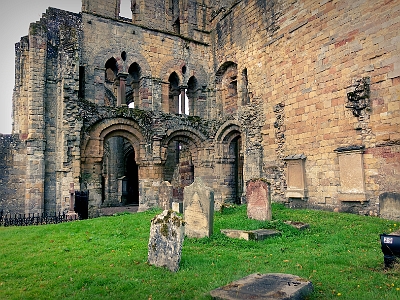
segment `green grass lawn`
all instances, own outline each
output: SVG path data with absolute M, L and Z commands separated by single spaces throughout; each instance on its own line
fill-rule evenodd
M 253 273 L 289 273 L 308 279 L 313 283 L 315 290 L 310 299 L 400 299 L 400 269 L 385 270 L 380 246 L 379 233 L 397 230 L 400 224 L 383 219 L 347 214 L 305 210 L 290 210 L 278 204 L 273 204 L 273 222 L 264 222 L 246 219 L 246 206 L 227 208 L 222 212 L 216 212 L 214 219 L 214 234 L 211 238 L 195 239 L 186 238 L 183 247 L 180 269 L 176 274 L 147 264 L 147 258 L 150 220 L 161 211 L 152 210 L 144 213 L 127 214 L 54 225 L 0 228 L 0 299 L 211 299 L 209 291 Z M 255 229 L 276 228 L 282 232 L 282 236 L 258 242 L 226 238 L 219 229 Z M 285 220 L 304 222 L 310 224 L 310 229 L 300 232 L 285 224 Z

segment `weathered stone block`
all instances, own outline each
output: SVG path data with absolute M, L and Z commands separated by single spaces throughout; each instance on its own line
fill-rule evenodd
M 395 220 L 400 220 L 400 193 L 390 192 L 386 193 L 382 193 L 379 197 L 379 204 L 380 216 L 383 218 Z
M 262 180 L 252 180 L 248 182 L 246 191 L 247 209 L 247 216 L 251 219 L 261 220 L 263 221 L 272 219 L 272 214 L 270 192 L 269 183 Z
M 182 246 L 184 238 L 184 223 L 182 218 L 171 211 L 165 210 L 162 214 L 158 215 L 151 220 L 150 236 L 148 246 L 148 260 L 149 264 L 161 267 L 165 267 L 174 272 L 178 271 L 181 258 Z
M 311 282 L 294 275 L 288 274 L 273 273 L 269 274 L 259 274 L 255 273 L 241 279 L 234 281 L 227 285 L 214 290 L 210 292 L 211 296 L 215 299 L 237 300 L 246 299 L 259 299 L 296 300 L 305 299 L 313 290 L 313 286 Z

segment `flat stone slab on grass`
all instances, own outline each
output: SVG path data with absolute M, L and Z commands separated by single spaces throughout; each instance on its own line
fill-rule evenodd
M 271 300 L 298 300 L 305 299 L 313 290 L 313 286 L 311 282 L 294 275 L 277 273 L 265 274 L 259 274 L 255 273 L 214 290 L 209 293 L 215 299 L 233 300 L 252 299 L 256 300 L 260 299 Z
M 304 230 L 310 227 L 309 224 L 301 222 L 289 221 L 285 221 L 285 224 L 289 225 L 295 228 L 300 230 Z
M 231 238 L 239 238 L 247 240 L 253 240 L 260 241 L 270 237 L 276 236 L 280 236 L 282 234 L 278 231 L 269 229 L 251 230 L 243 230 L 225 229 L 221 229 L 221 233 L 222 233 Z

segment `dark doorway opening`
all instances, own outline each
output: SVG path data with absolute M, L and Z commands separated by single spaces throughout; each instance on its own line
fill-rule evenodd
M 126 162 L 125 166 L 126 170 L 126 177 L 127 181 L 126 192 L 126 200 L 125 204 L 130 205 L 139 205 L 139 185 L 138 166 L 135 159 L 134 151 L 130 151 L 126 158 Z

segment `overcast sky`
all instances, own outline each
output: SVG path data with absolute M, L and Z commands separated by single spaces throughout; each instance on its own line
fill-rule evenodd
M 77 13 L 81 12 L 81 0 L 16 0 L 6 1 L 2 0 L 0 11 L 0 37 L 1 45 L 0 49 L 1 59 L 0 81 L 1 85 L 0 94 L 0 133 L 6 134 L 11 132 L 11 126 L 12 122 L 11 118 L 12 96 L 14 85 L 15 61 L 15 43 L 19 42 L 21 37 L 28 34 L 29 24 L 39 20 L 48 7 L 53 7 Z M 122 15 L 128 17 L 124 11 L 129 4 L 130 0 L 123 0 L 121 6 Z

